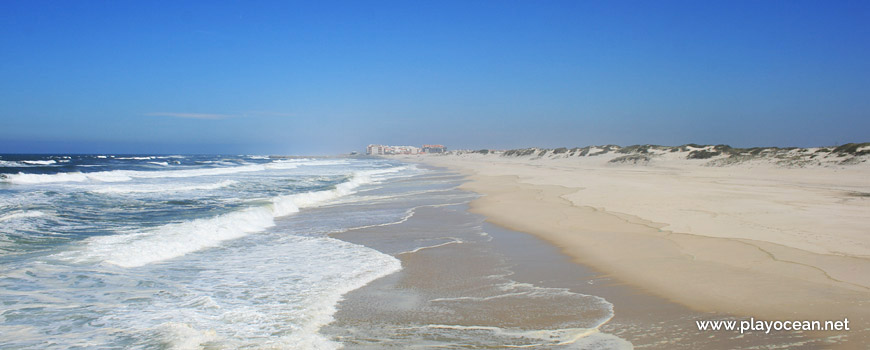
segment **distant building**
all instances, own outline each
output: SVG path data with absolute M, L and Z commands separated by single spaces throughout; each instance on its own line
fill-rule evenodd
M 372 144 L 371 144 L 367 147 L 366 154 L 369 155 L 384 155 L 385 153 L 385 147 L 387 146 Z
M 366 155 L 415 155 L 425 153 L 445 153 L 447 150 L 445 146 L 441 145 L 425 145 L 421 148 L 413 146 L 393 146 L 374 144 L 369 144 L 366 149 Z
M 445 146 L 441 145 L 423 145 L 422 148 L 422 152 L 425 153 L 443 153 L 447 150 Z
M 420 148 L 412 146 L 392 146 L 390 150 L 391 154 L 419 154 L 420 152 Z
M 413 146 L 392 146 L 371 144 L 367 147 L 366 154 L 371 155 L 413 155 L 421 153 L 421 149 L 417 147 Z

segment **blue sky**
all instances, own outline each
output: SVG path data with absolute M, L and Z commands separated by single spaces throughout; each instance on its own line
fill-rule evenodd
M 238 1 L 2 1 L 0 13 L 0 152 L 332 154 L 362 149 L 368 143 L 407 144 L 442 143 L 451 148 L 501 148 L 579 146 L 594 144 L 730 144 L 734 146 L 815 146 L 870 141 L 870 2 L 826 1 L 393 1 Z

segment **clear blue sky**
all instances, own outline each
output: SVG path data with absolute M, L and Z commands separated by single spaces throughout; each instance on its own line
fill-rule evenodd
M 368 143 L 407 144 L 442 143 L 451 148 L 500 148 L 578 146 L 593 144 L 730 144 L 734 146 L 807 146 L 870 141 L 870 1 L 627 1 L 313 1 L 309 2 L 269 1 L 4 1 L 0 2 L 0 153 L 17 152 L 328 154 L 362 149 Z

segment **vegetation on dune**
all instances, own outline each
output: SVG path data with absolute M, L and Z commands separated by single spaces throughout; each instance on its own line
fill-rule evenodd
M 504 152 L 504 156 L 528 156 L 533 154 L 538 150 L 534 148 L 527 148 L 525 149 L 517 149 L 509 150 Z
M 689 153 L 686 158 L 689 159 L 708 159 L 719 155 L 723 153 L 716 151 L 699 150 L 696 150 Z
M 672 147 L 670 148 L 670 152 L 685 152 L 692 151 L 692 148 L 703 148 L 705 147 L 697 144 L 689 143 L 691 144 L 686 144 L 679 146 Z
M 613 163 L 618 164 L 618 163 L 629 164 L 643 164 L 648 163 L 651 159 L 649 156 L 640 154 L 631 154 L 629 155 L 621 156 L 610 160 L 609 163 Z
M 656 147 L 658 146 L 648 145 L 631 145 L 633 146 L 628 146 L 620 149 L 616 152 L 621 153 L 627 154 L 636 153 L 641 153 L 645 154 L 649 153 L 650 148 L 652 147 Z
M 848 143 L 834 148 L 832 152 L 842 155 L 863 155 L 870 154 L 870 143 Z
M 733 152 L 734 148 L 731 147 L 731 146 L 723 144 L 721 144 L 713 147 L 713 149 L 719 152 L 725 153 L 729 153 Z
M 622 147 L 615 145 L 576 147 L 572 148 L 563 147 L 552 149 L 529 148 L 509 150 L 502 153 L 502 156 L 515 156 L 520 157 L 527 156 L 539 158 L 550 157 L 591 157 L 615 152 L 618 156 L 608 161 L 615 164 L 647 164 L 654 158 L 660 157 L 665 153 L 683 152 L 685 159 L 694 160 L 709 160 L 702 164 L 708 166 L 730 166 L 757 160 L 769 160 L 780 166 L 787 167 L 800 167 L 824 165 L 843 165 L 858 164 L 867 161 L 866 155 L 870 155 L 870 143 L 851 143 L 836 147 L 822 147 L 817 149 L 789 147 L 764 147 L 736 148 L 725 144 L 713 145 L 701 145 L 689 143 L 681 146 L 637 145 Z M 486 154 L 483 150 L 475 152 Z

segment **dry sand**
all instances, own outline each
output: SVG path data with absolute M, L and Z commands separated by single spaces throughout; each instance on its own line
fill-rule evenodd
M 679 154 L 661 157 L 642 165 L 613 164 L 609 154 L 592 157 L 518 157 L 497 155 L 466 154 L 454 155 L 406 156 L 401 158 L 446 167 L 470 176 L 464 188 L 486 195 L 471 203 L 473 211 L 484 215 L 493 223 L 511 229 L 534 234 L 557 246 L 575 260 L 649 292 L 700 311 L 769 319 L 831 320 L 849 317 L 857 334 L 870 327 L 870 167 L 867 162 L 843 166 L 788 168 L 762 162 L 722 167 L 704 166 L 708 161 L 688 160 Z

